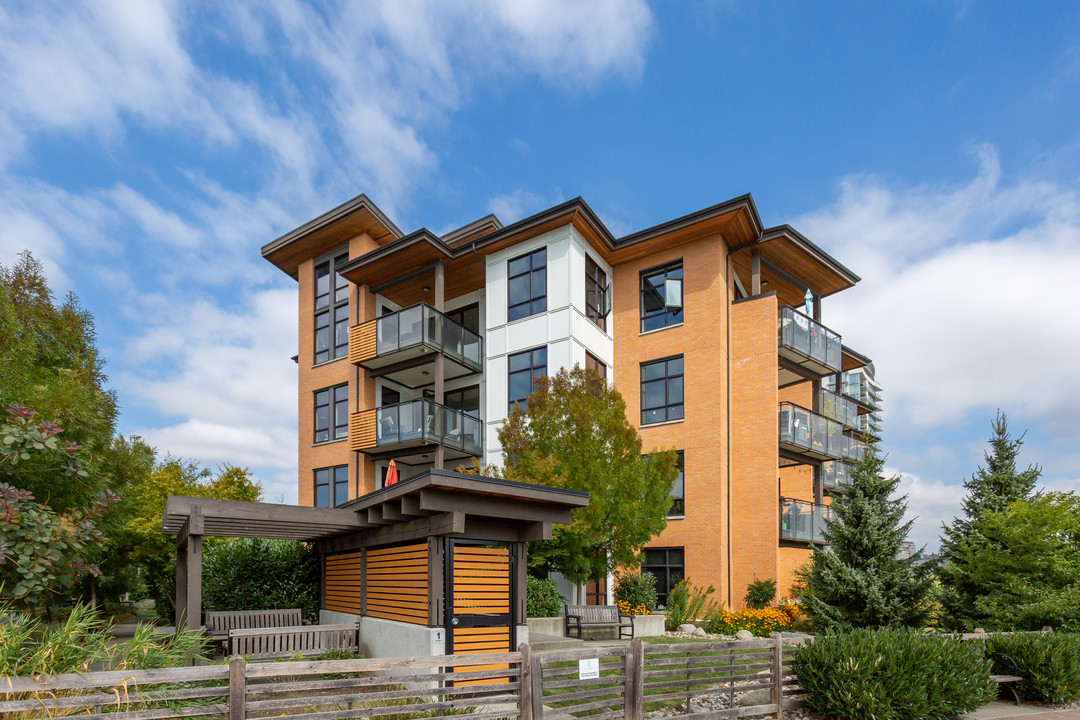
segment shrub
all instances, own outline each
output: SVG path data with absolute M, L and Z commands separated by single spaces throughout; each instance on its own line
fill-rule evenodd
M 794 667 L 810 710 L 825 717 L 840 717 L 858 720 L 877 718 L 926 719 L 955 718 L 994 699 L 998 693 L 996 683 L 990 678 L 991 666 L 978 644 L 943 636 L 924 634 L 915 629 L 861 629 L 820 635 L 796 655 Z
M 633 615 L 639 615 L 651 613 L 657 607 L 656 578 L 650 572 L 621 574 L 617 577 L 614 592 L 614 598 L 622 613 Z
M 760 580 L 756 579 L 748 584 L 747 591 L 743 600 L 749 609 L 762 609 L 766 608 L 775 600 L 776 594 L 776 581 L 772 579 Z
M 318 620 L 320 575 L 318 559 L 312 547 L 292 540 L 238 538 L 205 546 L 203 565 L 203 598 L 205 609 L 222 611 L 271 609 L 300 607 L 306 619 L 313 622 Z
M 1080 698 L 1080 635 L 1074 633 L 1036 634 L 990 635 L 985 642 L 988 653 L 1004 653 L 1016 661 L 1020 676 L 1024 678 L 1017 686 L 1018 693 L 1025 699 L 1052 703 L 1066 703 Z M 1014 669 L 1004 658 L 992 657 L 995 673 L 1014 674 Z
M 563 600 L 558 591 L 555 581 L 528 576 L 527 583 L 526 617 L 554 617 L 559 616 L 563 604 Z
M 732 635 L 741 630 L 747 630 L 757 637 L 769 637 L 772 632 L 783 632 L 792 630 L 792 621 L 790 615 L 782 610 L 772 609 L 745 609 L 734 613 L 718 609 L 713 612 L 707 617 L 705 629 L 707 633 Z
M 683 579 L 670 592 L 665 610 L 666 616 L 665 625 L 668 630 L 675 630 L 679 625 L 700 619 L 704 619 L 715 612 L 717 608 L 714 602 L 710 601 L 709 596 L 715 591 L 712 585 L 702 589 Z

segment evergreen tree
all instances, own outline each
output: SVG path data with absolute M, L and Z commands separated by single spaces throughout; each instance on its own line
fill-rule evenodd
M 938 571 L 944 590 L 942 602 L 953 626 L 957 629 L 971 629 L 984 623 L 988 616 L 977 608 L 977 600 L 990 590 L 984 580 L 985 574 L 972 564 L 982 546 L 989 542 L 980 529 L 980 521 L 991 514 L 1006 511 L 1013 502 L 1030 499 L 1042 470 L 1036 466 L 1029 466 L 1026 470 L 1018 471 L 1016 461 L 1023 442 L 1023 435 L 1013 440 L 1008 430 L 1006 414 L 999 411 L 992 425 L 992 434 L 989 440 L 990 450 L 984 452 L 985 467 L 980 467 L 964 485 L 968 492 L 963 501 L 964 516 L 955 518 L 950 526 L 943 526 L 942 563 Z
M 916 562 L 917 556 L 899 560 L 898 555 L 913 522 L 903 522 L 907 497 L 893 498 L 900 477 L 885 478 L 881 476 L 884 461 L 874 444 L 868 443 L 862 457 L 852 468 L 851 481 L 832 502 L 833 517 L 825 522 L 824 536 L 829 543 L 828 549 L 815 548 L 811 562 L 799 572 L 801 601 L 816 630 L 917 625 L 924 619 L 931 578 Z

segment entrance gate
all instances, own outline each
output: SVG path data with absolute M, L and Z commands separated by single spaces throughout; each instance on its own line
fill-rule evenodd
M 447 654 L 462 654 L 510 652 L 516 647 L 514 609 L 516 605 L 514 594 L 514 559 L 508 544 L 451 539 L 448 543 L 445 578 L 446 582 Z M 485 666 L 469 667 L 473 670 L 501 669 L 508 666 Z M 503 679 L 489 679 L 477 683 L 503 682 Z

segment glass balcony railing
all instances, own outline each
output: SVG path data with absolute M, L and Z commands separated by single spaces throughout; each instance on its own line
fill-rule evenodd
M 780 404 L 779 413 L 779 444 L 783 449 L 807 455 L 816 459 L 857 459 L 862 446 L 861 442 L 844 434 L 841 423 L 793 404 L 785 402 Z
M 781 356 L 821 375 L 831 374 L 841 370 L 841 336 L 793 308 L 785 306 L 780 308 L 779 325 L 779 348 Z
M 780 497 L 780 539 L 785 540 L 818 543 L 825 543 L 824 532 L 826 519 L 832 519 L 832 510 L 829 506 L 809 502 Z
M 419 303 L 350 328 L 350 359 L 365 366 L 384 365 L 398 354 L 404 359 L 410 359 L 426 348 L 444 353 L 450 359 L 477 372 L 482 371 L 483 353 L 482 338 L 433 308 L 423 303 Z
M 376 408 L 374 415 L 376 448 L 386 448 L 397 445 L 431 443 L 438 444 L 478 457 L 482 449 L 482 424 L 480 419 L 469 414 L 448 408 L 426 399 L 416 399 L 398 404 Z
M 830 460 L 822 463 L 822 483 L 824 488 L 831 489 L 841 489 L 851 481 L 850 470 L 850 466 L 842 461 Z
M 859 427 L 858 405 L 852 399 L 825 389 L 821 389 L 821 407 L 823 415 L 833 420 L 840 422 L 843 426 L 854 429 Z

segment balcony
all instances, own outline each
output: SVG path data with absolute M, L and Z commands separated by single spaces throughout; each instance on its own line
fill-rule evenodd
M 842 423 L 788 402 L 780 403 L 779 414 L 779 445 L 781 450 L 816 460 L 828 460 L 857 459 L 862 447 L 862 442 L 844 434 Z
M 443 446 L 447 460 L 477 457 L 482 454 L 482 424 L 480 419 L 469 414 L 440 405 L 430 400 L 419 398 L 413 400 L 354 413 L 350 417 L 349 437 L 352 450 L 372 455 L 383 455 L 416 464 L 424 462 L 435 446 Z
M 842 363 L 842 347 L 840 335 L 834 332 L 802 313 L 788 306 L 780 307 L 779 326 L 779 355 L 808 373 L 819 377 L 840 372 Z
M 822 463 L 822 484 L 825 489 L 834 490 L 841 490 L 851 482 L 850 469 L 849 465 L 841 461 L 831 460 Z
M 824 537 L 825 521 L 832 518 L 832 509 L 827 506 L 799 500 L 780 497 L 780 540 L 785 541 L 806 542 L 820 544 L 827 544 Z
M 859 406 L 854 400 L 822 388 L 821 393 L 821 404 L 822 414 L 828 418 L 837 421 L 846 428 L 854 430 L 859 429 Z
M 483 345 L 482 338 L 428 305 L 420 303 L 349 328 L 349 361 L 366 368 L 371 376 L 385 376 L 413 388 L 431 382 L 430 371 L 422 368 L 434 360 L 434 353 L 443 353 L 445 380 L 483 371 Z

